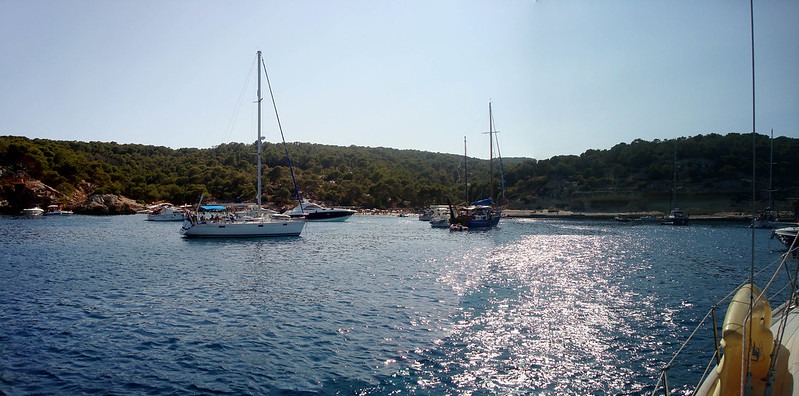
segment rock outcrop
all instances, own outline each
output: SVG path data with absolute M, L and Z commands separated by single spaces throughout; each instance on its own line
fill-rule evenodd
M 108 215 L 131 214 L 135 214 L 137 210 L 144 209 L 142 205 L 131 199 L 122 196 L 111 194 L 93 194 L 85 201 L 73 209 L 76 213 L 94 215 Z
M 0 173 L 0 191 L 0 212 L 11 214 L 18 214 L 23 209 L 38 205 L 43 208 L 54 203 L 60 205 L 67 210 L 71 210 L 79 214 L 102 215 L 133 214 L 140 210 L 145 206 L 123 196 L 112 194 L 94 194 L 95 188 L 90 183 L 82 182 L 77 185 L 72 193 L 65 194 L 49 186 L 38 180 L 29 178 L 24 174 L 9 175 Z

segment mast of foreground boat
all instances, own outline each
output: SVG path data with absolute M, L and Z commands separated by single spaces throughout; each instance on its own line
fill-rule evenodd
M 260 50 L 257 53 L 258 68 L 257 91 L 257 207 L 257 215 L 260 219 L 262 208 L 262 168 L 261 127 L 261 104 L 262 100 L 261 89 L 261 64 L 262 54 Z

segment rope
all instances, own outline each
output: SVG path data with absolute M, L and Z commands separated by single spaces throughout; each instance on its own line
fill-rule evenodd
M 294 186 L 295 192 L 296 197 L 301 209 L 302 207 L 302 202 L 292 165 L 284 135 L 277 108 L 268 74 L 266 67 L 265 62 L 262 57 L 261 61 L 262 61 L 265 76 L 277 122 L 289 167 L 292 180 Z

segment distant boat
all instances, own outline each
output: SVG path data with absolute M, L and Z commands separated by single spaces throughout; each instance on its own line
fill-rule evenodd
M 450 205 L 433 205 L 428 209 L 431 213 L 428 220 L 432 228 L 446 228 L 450 227 L 451 209 Z M 421 215 L 419 220 L 422 220 Z
M 493 201 L 489 198 L 474 202 L 470 206 L 459 208 L 459 217 L 466 219 L 465 225 L 462 221 L 461 223 L 470 228 L 488 228 L 497 226 L 501 217 L 501 212 L 493 207 Z
M 769 176 L 768 189 L 768 207 L 759 213 L 753 220 L 752 226 L 756 228 L 763 228 L 772 229 L 781 227 L 777 212 L 773 208 L 773 194 L 772 184 L 773 176 L 772 178 L 773 160 L 773 128 L 771 132 L 770 143 Z
M 45 216 L 64 215 L 72 215 L 74 211 L 64 210 L 62 209 L 60 205 L 53 204 L 48 206 L 46 211 L 44 214 Z
M 669 214 L 666 216 L 661 224 L 666 225 L 687 225 L 689 220 L 688 215 L 680 209 L 675 207 L 676 203 L 677 177 L 677 142 L 675 139 L 674 148 L 673 171 L 672 196 L 670 206 L 671 206 Z
M 187 215 L 187 211 L 181 208 L 177 207 L 170 203 L 164 203 L 152 206 L 147 214 L 147 221 L 184 221 Z
M 340 208 L 328 208 L 321 205 L 305 201 L 291 210 L 284 213 L 292 218 L 303 218 L 309 221 L 342 222 L 348 219 L 358 211 Z
M 262 184 L 261 180 L 262 166 L 261 110 L 262 97 L 261 92 L 261 68 L 262 62 L 261 51 L 257 51 L 258 73 L 257 97 L 258 115 L 258 133 L 257 146 L 258 150 L 257 165 L 257 204 L 255 216 L 238 217 L 233 213 L 226 213 L 213 219 L 217 221 L 200 221 L 196 213 L 184 220 L 180 233 L 188 238 L 210 238 L 217 237 L 226 238 L 299 236 L 305 225 L 305 219 L 293 219 L 285 215 L 267 213 L 262 210 Z
M 689 220 L 688 215 L 684 213 L 681 209 L 675 208 L 670 211 L 669 215 L 666 216 L 661 224 L 666 225 L 687 225 Z
M 442 213 L 447 216 L 449 215 L 449 210 L 448 205 L 431 205 L 431 206 L 423 210 L 419 217 L 419 221 L 430 221 L 437 216 Z
M 475 228 L 489 228 L 498 226 L 501 216 L 501 210 L 494 207 L 493 196 L 493 136 L 496 132 L 494 128 L 493 116 L 491 103 L 489 101 L 489 124 L 490 150 L 490 194 L 489 198 L 483 199 L 473 202 L 469 206 L 458 208 L 458 216 L 452 224 L 459 224 L 470 229 Z M 466 161 L 466 141 L 464 137 L 464 161 Z M 468 201 L 468 182 L 467 184 L 467 203 Z
M 44 210 L 42 209 L 37 205 L 36 207 L 23 209 L 21 213 L 24 215 L 29 216 L 39 216 L 44 214 Z

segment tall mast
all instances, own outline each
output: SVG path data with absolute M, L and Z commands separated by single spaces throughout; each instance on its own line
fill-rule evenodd
M 261 104 L 262 100 L 261 89 L 261 51 L 257 51 L 258 71 L 257 101 L 257 131 L 258 129 L 257 144 L 258 155 L 257 162 L 257 203 L 258 207 L 257 209 L 259 218 L 261 214 L 262 200 L 262 162 L 261 158 L 262 154 L 261 149 Z
M 468 174 L 467 155 L 466 136 L 464 136 L 464 169 L 465 191 L 466 205 L 470 204 L 469 203 L 469 193 Z
M 490 163 L 489 161 L 490 169 L 490 193 L 489 198 L 493 200 L 494 196 L 494 192 L 493 187 L 494 187 L 493 176 L 494 176 L 493 171 L 493 122 L 491 102 L 489 102 L 489 129 L 490 151 Z
M 673 176 L 672 191 L 672 195 L 670 207 L 670 211 L 676 209 L 676 201 L 677 179 L 677 139 L 675 138 L 674 146 L 673 163 Z
M 773 211 L 773 198 L 772 194 L 774 191 L 772 187 L 772 170 L 774 162 L 773 161 L 773 129 L 771 130 L 770 145 L 770 150 L 769 171 L 768 194 L 768 209 Z

